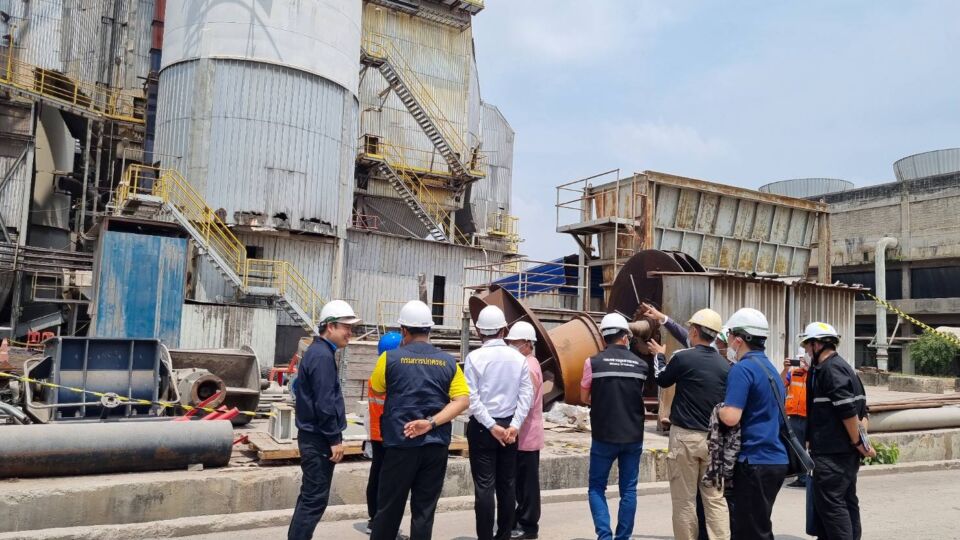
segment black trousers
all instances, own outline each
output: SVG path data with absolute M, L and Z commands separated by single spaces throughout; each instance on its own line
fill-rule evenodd
M 541 514 L 541 504 L 539 474 L 539 451 L 521 451 L 517 450 L 516 480 L 516 498 L 517 502 L 515 527 L 529 533 L 537 534 L 539 530 L 538 524 Z
M 514 521 L 516 498 L 516 490 L 517 442 L 503 447 L 484 426 L 471 417 L 467 427 L 467 434 L 471 472 L 475 487 L 475 501 L 476 529 L 478 540 L 509 539 Z M 494 420 L 501 426 L 509 426 L 510 418 Z M 497 529 L 494 536 L 494 523 L 495 517 Z
M 378 508 L 378 494 L 380 473 L 384 457 L 384 447 L 382 441 L 371 441 L 372 454 L 372 458 L 366 491 L 366 497 L 369 519 L 372 520 L 376 515 Z
M 857 476 L 860 464 L 860 456 L 856 453 L 813 455 L 815 470 L 813 477 L 813 499 L 815 510 L 815 526 L 818 538 L 822 540 L 859 540 L 862 533 L 858 498 L 856 492 Z
M 764 465 L 739 462 L 735 465 L 733 480 L 733 494 L 734 504 L 731 510 L 731 540 L 774 540 L 771 518 L 772 511 L 776 498 L 786 476 L 787 465 Z
M 436 507 L 442 488 L 447 465 L 448 449 L 445 445 L 434 444 L 417 447 L 405 448 L 385 447 L 377 500 L 378 509 L 373 521 L 371 537 L 374 540 L 395 540 L 404 514 L 408 494 L 410 498 L 411 520 L 411 540 L 431 540 Z
M 309 540 L 313 538 L 314 531 L 328 504 L 335 463 L 329 460 L 332 455 L 330 445 L 323 436 L 300 430 L 298 437 L 298 445 L 301 456 L 302 483 L 295 509 L 288 531 L 288 540 Z

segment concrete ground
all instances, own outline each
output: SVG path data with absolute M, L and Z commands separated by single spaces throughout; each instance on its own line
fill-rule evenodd
M 905 473 L 862 477 L 858 483 L 864 527 L 863 538 L 874 540 L 899 540 L 907 538 L 960 539 L 955 517 L 960 514 L 960 470 Z M 563 540 L 596 538 L 586 500 L 544 505 L 540 538 L 546 540 Z M 642 540 L 665 540 L 673 537 L 670 518 L 670 499 L 668 494 L 640 496 L 633 539 Z M 805 511 L 804 492 L 797 489 L 782 488 L 775 506 L 773 519 L 776 539 L 808 539 L 804 529 Z M 472 510 L 437 514 L 434 531 L 434 539 L 470 540 L 475 538 Z M 362 531 L 365 521 L 322 522 L 313 538 L 347 540 L 368 538 Z M 285 527 L 275 527 L 247 531 L 180 537 L 184 540 L 259 540 L 265 538 L 281 538 L 285 536 Z M 612 498 L 609 505 L 615 509 L 617 500 Z M 405 519 L 404 530 L 409 530 Z

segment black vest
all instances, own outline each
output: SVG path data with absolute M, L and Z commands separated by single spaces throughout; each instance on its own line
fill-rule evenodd
M 451 383 L 456 373 L 457 365 L 455 359 L 450 355 L 425 342 L 417 342 L 386 352 L 386 377 L 387 391 L 381 423 L 381 433 L 385 447 L 415 447 L 431 444 L 449 445 L 451 438 L 451 423 L 446 423 L 417 438 L 409 439 L 403 435 L 404 425 L 411 420 L 425 419 L 438 413 L 450 402 L 449 394 Z
M 645 412 L 643 400 L 644 386 L 649 369 L 646 362 L 621 345 L 610 345 L 604 351 L 590 358 L 592 373 L 591 400 L 591 426 L 593 439 L 604 442 L 618 444 L 643 443 Z

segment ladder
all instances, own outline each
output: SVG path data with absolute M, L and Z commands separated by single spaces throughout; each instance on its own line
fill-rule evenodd
M 288 261 L 253 259 L 246 257 L 246 248 L 196 190 L 175 169 L 164 169 L 132 164 L 127 170 L 117 191 L 113 205 L 115 214 L 157 220 L 163 215 L 169 216 L 188 232 L 201 254 L 213 264 L 224 278 L 245 295 L 270 298 L 298 324 L 316 337 L 320 311 L 325 301 Z
M 361 61 L 364 65 L 376 68 L 379 71 L 438 151 L 455 177 L 468 180 L 476 179 L 485 176 L 479 154 L 471 156 L 468 162 L 464 162 L 462 151 L 470 151 L 451 123 L 444 115 L 440 106 L 423 83 L 389 39 L 379 34 L 369 34 L 364 38 L 361 50 Z

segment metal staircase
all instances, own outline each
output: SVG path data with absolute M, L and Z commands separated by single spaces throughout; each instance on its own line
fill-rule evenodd
M 114 214 L 156 219 L 168 216 L 178 223 L 190 234 L 200 253 L 213 263 L 223 277 L 245 295 L 271 298 L 295 321 L 315 337 L 320 313 L 324 300 L 292 265 L 285 261 L 251 259 L 246 256 L 246 249 L 229 228 L 206 203 L 200 195 L 176 170 L 133 165 L 127 169 L 117 191 L 114 203 Z
M 60 109 L 94 120 L 110 120 L 135 124 L 145 124 L 145 101 L 143 97 L 104 86 L 77 81 L 61 73 L 41 68 L 13 58 L 14 47 L 12 43 L 0 60 L 2 67 L 0 71 L 0 88 L 27 99 L 39 101 Z
M 464 151 L 472 153 L 451 123 L 444 115 L 441 108 L 429 91 L 387 36 L 377 34 L 369 34 L 364 37 L 361 49 L 361 61 L 364 65 L 377 68 L 411 114 L 446 162 L 451 172 L 455 177 L 468 181 L 485 176 L 480 154 L 470 155 L 468 162 L 463 160 Z
M 377 140 L 375 144 L 370 141 L 361 141 L 360 146 L 361 150 L 360 157 L 373 166 L 378 174 L 389 182 L 421 223 L 429 230 L 431 237 L 440 242 L 450 242 L 455 241 L 462 244 L 469 244 L 468 237 L 455 226 L 453 214 L 440 201 L 433 192 L 446 190 L 442 187 L 429 185 L 415 172 L 416 168 L 406 163 L 401 149 L 383 140 Z

